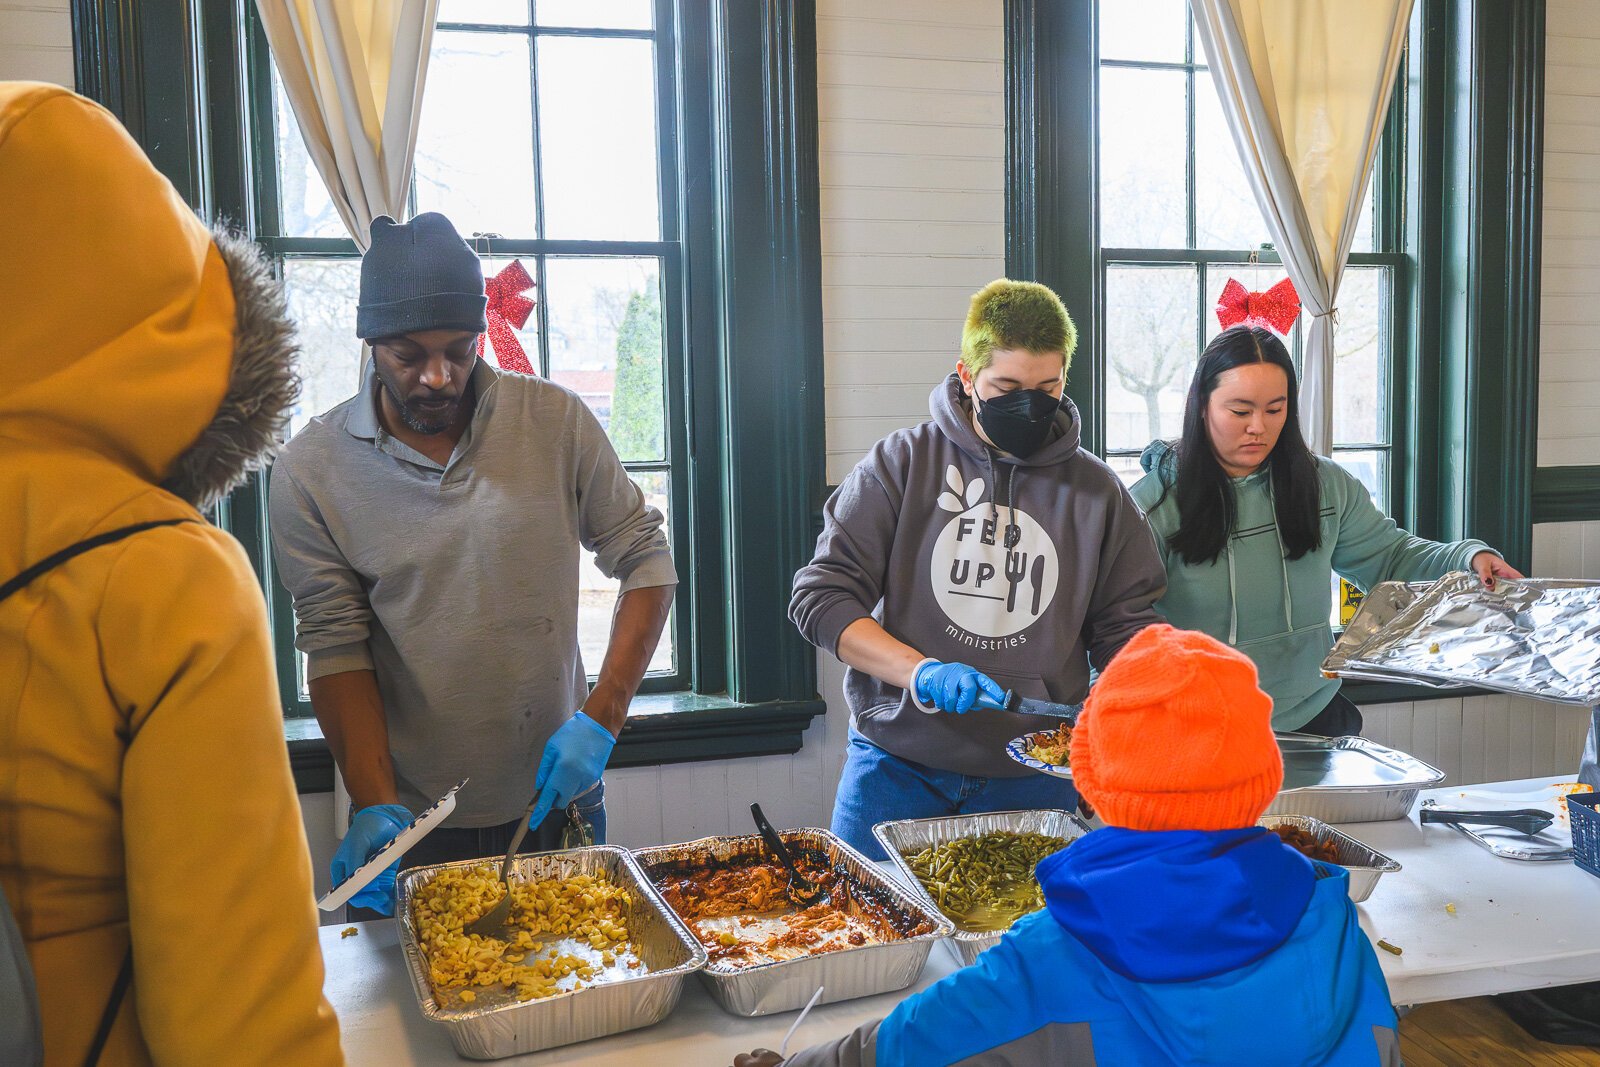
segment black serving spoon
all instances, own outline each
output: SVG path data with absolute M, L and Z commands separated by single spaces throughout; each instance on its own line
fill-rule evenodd
M 767 848 L 789 872 L 789 890 L 791 898 L 801 905 L 808 905 L 815 902 L 824 892 L 825 886 L 812 881 L 800 873 L 793 857 L 777 832 L 766 818 L 758 802 L 751 805 L 752 816 Z

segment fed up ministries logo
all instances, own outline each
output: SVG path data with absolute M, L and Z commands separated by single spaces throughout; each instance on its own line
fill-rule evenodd
M 948 489 L 940 493 L 937 506 L 953 515 L 938 536 L 931 554 L 929 579 L 938 604 L 960 633 L 946 630 L 966 644 L 987 650 L 1021 645 L 1025 639 L 1004 640 L 1029 626 L 1052 603 L 1060 572 L 1056 548 L 1039 523 L 1028 513 L 983 501 L 986 485 L 980 477 L 967 484 L 956 466 L 948 465 L 944 476 Z

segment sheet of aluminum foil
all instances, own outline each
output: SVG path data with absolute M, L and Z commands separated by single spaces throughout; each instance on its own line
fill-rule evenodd
M 1600 705 L 1600 582 L 1557 579 L 1500 579 L 1493 591 L 1485 589 L 1475 575 L 1457 571 L 1418 591 L 1401 583 L 1380 583 L 1322 666 L 1332 676 L 1413 682 L 1437 687 L 1470 686 L 1582 706 Z
M 911 922 L 925 921 L 932 928 L 924 934 L 788 960 L 751 964 L 731 971 L 700 969 L 698 977 L 714 1000 L 731 1014 L 752 1017 L 799 1009 L 808 1002 L 820 985 L 825 990 L 819 1003 L 825 1004 L 901 989 L 912 983 L 922 971 L 932 947 L 951 933 L 954 925 L 919 896 L 888 877 L 878 867 L 831 832 L 816 827 L 779 831 L 787 847 L 814 856 L 872 894 L 879 903 Z M 760 835 L 730 835 L 634 850 L 633 857 L 647 877 L 683 867 L 719 866 L 750 856 L 768 857 Z
M 660 1022 L 678 1003 L 684 980 L 706 964 L 706 953 L 696 938 L 661 899 L 627 851 L 610 845 L 518 856 L 511 878 L 526 880 L 601 874 L 628 891 L 630 902 L 626 917 L 633 944 L 590 984 L 578 987 L 570 975 L 555 996 L 519 1003 L 509 993 L 479 988 L 477 1001 L 471 1004 L 434 990 L 412 915 L 411 901 L 440 871 L 491 862 L 498 871 L 499 857 L 413 868 L 399 874 L 397 918 L 409 975 L 424 1017 L 445 1027 L 458 1054 L 469 1059 L 495 1059 L 588 1040 Z M 588 956 L 592 950 L 567 938 L 550 942 L 549 947 Z M 642 966 L 629 969 L 624 964 L 635 960 Z

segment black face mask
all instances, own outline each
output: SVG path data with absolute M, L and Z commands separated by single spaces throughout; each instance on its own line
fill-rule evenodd
M 1020 458 L 1027 458 L 1039 449 L 1047 439 L 1056 414 L 1062 403 L 1062 397 L 1052 395 L 1044 390 L 1028 389 L 1003 394 L 982 402 L 974 391 L 973 398 L 978 407 L 977 414 L 978 422 L 991 441 L 1002 450 Z

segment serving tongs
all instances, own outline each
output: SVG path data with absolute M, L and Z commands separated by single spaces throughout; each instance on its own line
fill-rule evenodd
M 776 831 L 764 815 L 759 803 L 752 803 L 751 812 L 759 832 L 767 848 L 789 872 L 788 888 L 791 899 L 804 907 L 814 903 L 825 893 L 825 886 L 812 881 L 800 872 L 794 858 Z
M 1547 811 L 1535 808 L 1475 811 L 1448 810 L 1429 807 L 1420 808 L 1420 819 L 1421 823 L 1484 825 L 1498 826 L 1515 830 L 1532 838 L 1554 824 L 1554 816 Z

